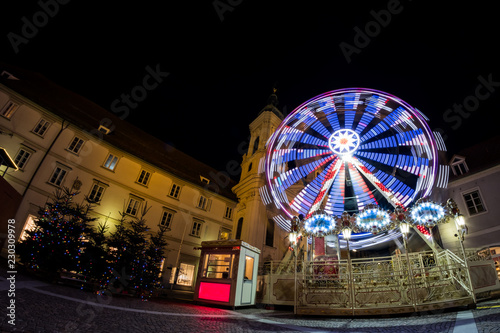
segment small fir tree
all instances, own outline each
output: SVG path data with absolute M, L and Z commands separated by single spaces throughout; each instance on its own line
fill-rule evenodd
M 57 278 L 61 270 L 74 271 L 83 275 L 86 271 L 85 262 L 88 261 L 88 255 L 84 254 L 83 248 L 88 248 L 90 255 L 89 237 L 94 234 L 91 225 L 95 218 L 89 218 L 90 204 L 75 204 L 74 199 L 78 192 L 68 188 L 63 188 L 56 191 L 52 200 L 39 210 L 39 215 L 34 221 L 35 225 L 33 229 L 27 231 L 27 237 L 21 241 L 17 248 L 20 260 L 26 267 L 36 272 L 40 272 L 53 280 Z
M 114 232 L 110 235 L 109 243 L 111 263 L 107 282 L 113 284 L 108 287 L 111 291 L 120 291 L 125 288 L 135 293 L 145 300 L 152 296 L 153 290 L 160 287 L 161 264 L 164 258 L 163 253 L 163 247 L 167 245 L 165 239 L 165 233 L 166 229 L 162 227 L 155 233 L 151 233 L 146 221 L 145 216 L 150 208 L 146 203 L 140 212 L 138 217 L 132 217 L 120 212 L 121 219 Z

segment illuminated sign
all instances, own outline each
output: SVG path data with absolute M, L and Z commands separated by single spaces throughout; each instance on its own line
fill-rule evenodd
M 198 298 L 208 300 L 223 302 L 229 302 L 231 286 L 230 284 L 216 283 L 205 282 L 201 282 L 199 288 L 198 294 Z

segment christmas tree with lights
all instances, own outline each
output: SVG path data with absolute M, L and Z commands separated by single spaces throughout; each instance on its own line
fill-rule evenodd
M 145 300 L 152 296 L 153 291 L 161 286 L 161 265 L 164 258 L 163 251 L 163 247 L 167 245 L 165 238 L 165 228 L 160 226 L 157 232 L 152 232 L 147 225 L 145 217 L 150 207 L 145 204 L 137 217 L 122 213 L 120 221 L 115 230 L 110 236 L 108 240 L 108 244 L 110 251 L 110 263 L 109 268 L 106 273 L 108 285 L 107 288 L 113 292 L 132 292 Z
M 95 271 L 93 266 L 96 262 L 95 257 L 95 237 L 96 233 L 91 225 L 96 219 L 89 216 L 91 209 L 90 203 L 80 204 L 74 202 L 74 197 L 80 193 L 66 187 L 56 190 L 53 197 L 44 207 L 40 207 L 37 217 L 34 221 L 35 225 L 32 230 L 27 230 L 24 239 L 18 244 L 17 251 L 24 266 L 33 271 L 46 276 L 51 280 L 57 280 L 63 271 L 72 272 L 86 277 Z

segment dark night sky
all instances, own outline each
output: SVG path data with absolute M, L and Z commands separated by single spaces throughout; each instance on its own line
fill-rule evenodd
M 113 102 L 142 83 L 148 66 L 170 74 L 130 112 L 126 119 L 192 156 L 221 170 L 232 160 L 242 161 L 237 149 L 249 136 L 248 125 L 264 106 L 273 86 L 278 88 L 279 108 L 289 112 L 305 101 L 325 91 L 356 86 L 382 90 L 397 96 L 419 109 L 429 117 L 431 128 L 443 128 L 449 149 L 454 150 L 497 134 L 493 118 L 500 105 L 500 74 L 498 40 L 498 12 L 491 2 L 473 2 L 425 3 L 421 1 L 375 1 L 341 3 L 329 1 L 274 2 L 225 0 L 213 1 L 118 2 L 111 4 L 94 1 L 73 1 L 54 7 L 55 0 L 40 0 L 21 5 L 1 3 L 2 20 L 0 27 L 0 60 L 42 73 L 57 83 L 80 94 L 111 111 Z M 38 20 L 39 28 L 14 50 L 12 35 L 22 36 L 24 23 Z M 340 47 L 341 42 L 358 48 L 348 62 Z M 371 37 L 362 44 L 356 31 L 368 29 Z M 472 103 L 461 114 L 446 110 L 465 103 Z M 52 17 L 41 15 L 41 3 L 49 3 Z M 232 8 L 222 13 L 222 21 L 213 4 Z M 479 75 L 492 82 L 489 87 L 480 87 Z M 375 22 L 374 14 L 385 20 L 384 26 Z M 475 97 L 479 90 L 482 100 Z

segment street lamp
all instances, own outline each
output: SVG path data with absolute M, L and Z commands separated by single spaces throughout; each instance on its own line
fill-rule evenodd
M 291 230 L 289 234 L 290 248 L 293 252 L 294 258 L 294 314 L 298 313 L 297 312 L 297 291 L 298 287 L 297 282 L 297 253 L 298 243 L 301 237 L 299 232 L 301 220 L 302 220 L 301 216 L 295 216 L 291 222 Z
M 475 304 L 476 303 L 476 299 L 470 273 L 470 268 L 468 263 L 465 249 L 464 244 L 465 234 L 469 233 L 468 232 L 468 228 L 465 223 L 465 219 L 463 215 L 457 212 L 454 219 L 455 221 L 455 225 L 458 233 L 457 237 L 458 236 L 464 260 L 465 269 L 467 270 L 467 275 L 469 279 L 472 297 Z
M 468 232 L 468 229 L 465 223 L 465 219 L 463 215 L 461 214 L 457 214 L 455 217 L 455 223 L 458 233 L 459 233 L 458 236 L 461 242 L 462 243 L 463 243 L 465 234 L 469 233 Z
M 348 227 L 347 227 L 343 229 L 342 230 L 343 237 L 346 241 L 347 243 L 347 248 L 349 248 L 349 243 L 348 243 L 351 238 L 352 233 L 352 229 Z
M 353 316 L 354 314 L 354 279 L 352 275 L 352 266 L 350 254 L 349 243 L 352 234 L 352 230 L 349 226 L 345 226 L 342 230 L 343 237 L 346 241 L 346 245 L 348 264 L 348 272 L 350 288 L 351 308 L 352 306 Z
M 404 239 L 405 243 L 405 250 L 406 248 L 406 241 L 410 228 L 410 224 L 405 222 L 401 222 L 403 223 L 400 223 L 399 227 Z
M 409 286 L 411 290 L 411 294 L 413 299 L 413 304 L 415 311 L 417 311 L 416 306 L 417 298 L 416 300 L 416 295 L 414 287 L 414 278 L 412 266 L 411 264 L 407 246 L 408 235 L 410 230 L 411 224 L 403 221 L 399 223 L 399 227 L 403 237 L 403 241 L 408 268 L 408 281 L 412 283 Z

